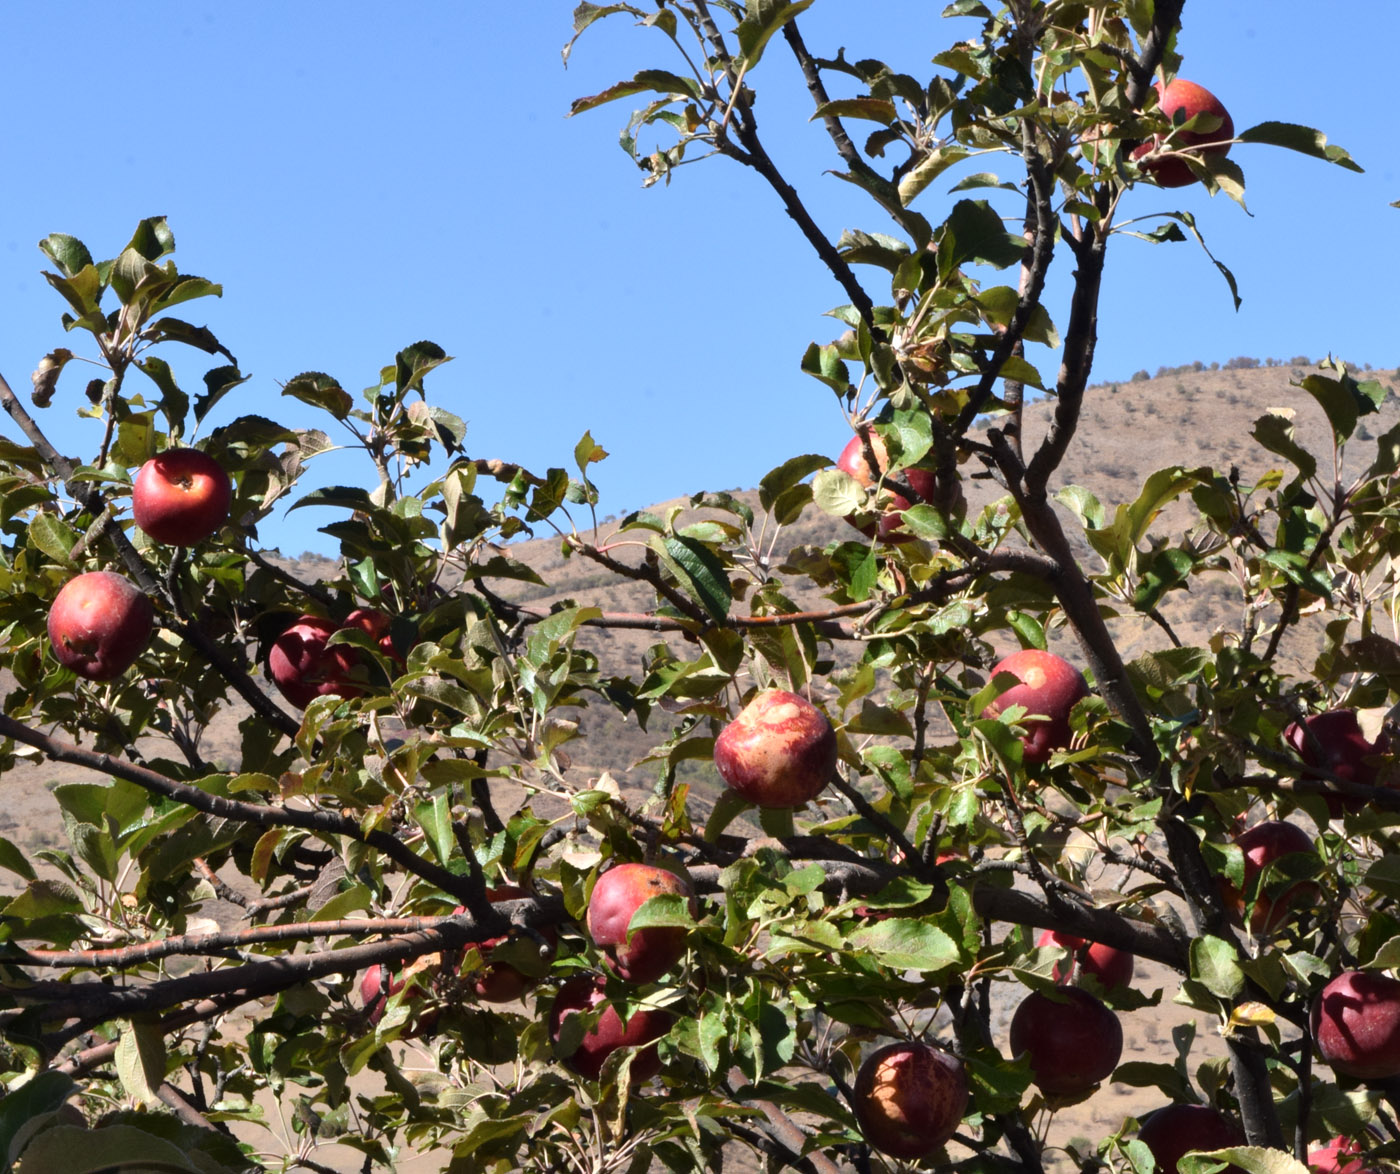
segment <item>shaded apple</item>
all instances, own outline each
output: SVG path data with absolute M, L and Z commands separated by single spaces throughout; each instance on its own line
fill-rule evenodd
M 1261 875 L 1270 865 L 1290 854 L 1317 854 L 1311 837 L 1301 828 L 1285 821 L 1266 819 L 1234 838 L 1244 856 L 1244 890 L 1240 890 L 1227 880 L 1221 880 L 1221 899 L 1238 923 L 1243 921 L 1245 894 L 1256 889 Z M 1272 895 L 1262 891 L 1258 893 L 1249 917 L 1249 930 L 1255 934 L 1271 933 L 1287 922 L 1293 909 L 1316 900 L 1320 893 L 1319 885 L 1308 881 L 1299 881 Z
M 1010 706 L 1021 706 L 1027 711 L 1020 723 L 1027 731 L 1022 739 L 1024 762 L 1035 764 L 1046 762 L 1056 750 L 1068 747 L 1072 736 L 1068 717 L 1075 704 L 1090 695 L 1087 682 L 1082 673 L 1066 660 L 1052 653 L 1036 649 L 1023 649 L 1004 658 L 993 667 L 992 674 L 1009 673 L 1020 681 L 994 699 L 983 712 L 983 717 L 994 718 Z
M 269 674 L 283 696 L 297 708 L 304 708 L 316 697 L 326 695 L 352 697 L 360 695 L 362 688 L 349 679 L 358 661 L 358 650 L 350 644 L 327 645 L 329 638 L 339 627 L 334 621 L 313 615 L 301 615 L 274 641 L 268 655 Z
M 190 448 L 174 448 L 161 453 L 147 461 L 138 472 L 133 482 L 132 499 L 133 516 L 138 527 L 156 542 L 177 546 L 194 546 L 218 531 L 228 519 L 233 487 L 228 474 L 216 460 L 201 450 Z
M 1293 722 L 1284 730 L 1284 740 L 1299 756 L 1306 766 L 1327 772 L 1344 781 L 1367 785 L 1376 785 L 1379 768 L 1378 757 L 1389 753 L 1389 742 L 1383 733 L 1374 743 L 1365 738 L 1355 709 L 1343 708 L 1307 716 L 1303 723 Z M 1324 795 L 1330 813 L 1335 819 L 1345 811 L 1361 810 L 1366 800 L 1338 794 Z
M 631 1073 L 634 1080 L 648 1080 L 662 1070 L 659 1055 L 653 1042 L 667 1033 L 674 1019 L 668 1012 L 647 1008 L 636 1009 L 624 1025 L 615 1007 L 609 1003 L 602 1011 L 595 1026 L 584 1034 L 576 1049 L 560 1059 L 574 1072 L 591 1080 L 597 1080 L 608 1057 L 620 1047 L 640 1048 L 632 1062 Z M 579 975 L 566 981 L 558 991 L 549 1014 L 549 1037 L 558 1047 L 564 1022 L 575 1014 L 594 1010 L 606 1000 L 606 984 L 604 978 Z
M 406 663 L 405 658 L 396 651 L 390 634 L 391 618 L 382 611 L 370 608 L 357 608 L 349 613 L 339 626 L 339 630 L 357 629 L 366 633 L 374 641 L 379 652 L 395 661 L 401 668 Z
M 492 950 L 509 940 L 510 935 L 502 935 L 481 941 L 477 947 L 485 965 L 473 971 L 463 970 L 463 974 L 471 983 L 473 992 L 481 1001 L 489 1003 L 507 1003 L 516 1001 L 536 984 L 537 979 L 507 962 L 492 959 Z M 487 889 L 486 896 L 492 903 L 525 899 L 534 895 L 519 886 L 507 883 Z M 540 929 L 541 936 L 552 946 L 557 943 L 557 933 L 552 925 Z M 460 913 L 465 909 L 459 905 L 453 912 Z
M 1384 1079 L 1400 1075 L 1400 982 L 1377 971 L 1347 971 L 1337 976 L 1326 985 L 1312 1006 L 1310 1022 L 1315 1051 L 1336 1073 L 1364 1080 Z
M 1200 155 L 1227 155 L 1234 135 L 1233 119 L 1216 96 L 1196 83 L 1177 77 L 1164 87 L 1160 81 L 1156 83 L 1159 109 L 1177 125 L 1201 115 L 1219 119 L 1219 125 L 1213 129 L 1176 131 L 1167 142 L 1159 137 L 1136 148 L 1131 155 L 1159 186 L 1170 188 L 1183 187 L 1197 181 L 1197 176 L 1181 157 L 1169 154 L 1157 155 L 1158 150 L 1178 151 L 1184 148 L 1197 148 Z
M 403 978 L 394 974 L 386 964 L 376 964 L 362 974 L 359 986 L 362 1003 L 370 1025 L 377 1025 L 382 1018 L 388 999 L 402 990 L 405 984 Z
M 1057 962 L 1053 972 L 1054 981 L 1061 983 L 1075 983 L 1081 974 L 1094 976 L 1106 990 L 1129 986 L 1134 975 L 1135 959 L 1131 952 L 1054 930 L 1044 930 L 1035 943 L 1040 947 L 1057 947 L 1070 952 L 1070 958 L 1064 962 Z
M 97 571 L 80 574 L 63 585 L 51 605 L 47 616 L 47 631 L 56 659 L 81 677 L 98 682 L 112 680 L 126 671 L 147 647 L 154 629 L 154 609 L 148 597 L 126 578 L 113 572 Z
M 1121 1057 L 1124 1036 L 1117 1015 L 1092 993 L 1077 987 L 1065 986 L 1052 992 L 1032 991 L 1016 1008 L 1010 1024 L 1010 1046 L 1013 1056 L 1028 1055 L 1034 1083 L 1049 1097 L 1080 1097 L 1089 1092 L 1114 1071 Z
M 837 738 L 827 718 L 802 696 L 779 689 L 767 689 L 756 694 L 735 719 L 724 728 L 715 741 L 714 762 L 725 782 L 739 795 L 763 808 L 795 807 L 807 803 L 825 788 L 837 762 Z
M 683 878 L 665 868 L 639 863 L 628 862 L 616 865 L 601 873 L 594 884 L 588 904 L 586 922 L 589 934 L 602 952 L 608 966 L 621 977 L 631 982 L 652 982 L 672 968 L 686 952 L 687 929 L 676 926 L 641 928 L 628 935 L 628 925 L 636 910 L 651 897 L 666 894 L 677 894 L 688 898 L 692 916 L 699 915 L 692 888 Z
M 868 1055 L 858 1071 L 852 1090 L 852 1107 L 864 1139 L 873 1147 L 898 1159 L 913 1160 L 925 1157 L 946 1144 L 963 1118 L 969 1099 L 968 1079 L 962 1062 L 947 1051 L 927 1043 L 910 1041 L 887 1044 Z
M 1155 1160 L 1157 1174 L 1176 1174 L 1180 1158 L 1192 1151 L 1208 1151 L 1246 1144 L 1245 1134 L 1237 1122 L 1212 1108 L 1200 1105 L 1171 1104 L 1144 1117 L 1138 1137 L 1150 1150 Z M 1237 1166 L 1227 1166 L 1221 1174 L 1244 1174 Z
M 838 457 L 837 467 L 851 476 L 864 488 L 875 486 L 890 463 L 884 440 L 874 430 L 864 430 L 851 439 Z M 909 499 L 891 490 L 888 505 L 877 522 L 860 523 L 853 515 L 846 520 L 869 537 L 877 534 L 883 540 L 894 543 L 911 541 L 914 536 L 904 529 L 901 513 L 912 505 Z M 933 500 L 936 482 L 933 472 L 916 468 L 907 468 L 896 472 L 895 479 L 904 482 L 926 501 Z M 872 469 L 866 454 L 863 441 L 865 435 L 869 436 L 871 449 L 878 463 L 878 471 Z

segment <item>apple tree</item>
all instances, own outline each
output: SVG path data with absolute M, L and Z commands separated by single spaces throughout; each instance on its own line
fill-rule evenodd
M 757 497 L 698 492 L 685 508 L 599 524 L 593 436 L 543 471 L 473 449 L 463 421 L 432 401 L 446 349 L 411 342 L 355 395 L 314 354 L 280 386 L 317 427 L 244 412 L 234 347 L 188 315 L 220 286 L 179 270 L 166 220 L 149 218 L 108 261 L 61 232 L 40 243 L 66 335 L 38 346 L 31 407 L 0 379 L 13 434 L 0 440 L 0 636 L 6 673 L 2 763 L 61 763 L 62 847 L 0 841 L 0 865 L 14 881 L 0 905 L 0 1158 L 15 1171 L 386 1169 L 403 1153 L 435 1153 L 449 1171 L 931 1168 L 1044 1171 L 1048 1163 L 1147 1174 L 1203 1149 L 1251 1172 L 1371 1165 L 1399 1154 L 1400 878 L 1390 877 L 1400 803 L 1385 717 L 1400 685 L 1395 528 L 1400 429 L 1361 442 L 1385 389 L 1332 362 L 1299 380 L 1328 424 L 1325 450 L 1309 451 L 1285 412 L 1259 416 L 1249 468 L 1167 465 L 1118 501 L 1066 482 L 1061 463 L 1081 437 L 1104 268 L 1120 248 L 1205 241 L 1188 212 L 1131 222 L 1121 208 L 1135 190 L 1196 185 L 1239 199 L 1241 145 L 1285 147 L 1354 169 L 1318 131 L 1272 121 L 1237 131 L 1213 92 L 1181 77 L 1180 0 L 953 2 L 956 30 L 924 79 L 856 55 L 803 39 L 804 0 L 661 0 L 577 6 L 568 54 L 599 20 L 636 24 L 637 73 L 574 104 L 575 113 L 638 100 L 621 142 L 653 184 L 704 154 L 753 172 L 840 291 L 833 332 L 793 361 L 832 392 L 833 448 L 756 471 Z M 769 152 L 756 98 L 778 53 L 796 61 L 842 180 L 870 197 L 872 224 L 830 240 Z M 508 543 L 532 534 L 654 601 L 646 612 L 522 602 L 521 584 L 543 582 Z M 1174 971 L 1173 996 L 1215 1027 L 1145 1060 L 1121 1061 L 1121 1022 L 1165 997 L 1132 986 L 1132 958 Z M 319 507 L 341 555 L 329 577 L 305 576 L 264 543 L 286 507 Z M 1114 1081 L 1148 1090 L 1160 1109 L 1073 1142 L 1049 1129 Z M 1235 604 L 1206 639 L 1182 634 L 1180 600 L 1205 583 L 1224 584 Z M 651 741 L 640 765 L 578 735 L 599 712 L 638 725 Z M 645 630 L 654 642 L 634 672 L 608 662 L 596 637 L 609 629 Z M 307 490 L 304 472 L 337 444 L 358 454 L 360 479 Z M 75 410 L 96 422 L 92 451 L 64 456 L 44 415 Z M 821 511 L 835 519 L 831 542 L 782 548 L 773 532 Z M 222 714 L 238 724 L 236 761 L 211 757 L 201 739 Z M 1037 393 L 1054 404 L 1043 435 L 1023 426 Z M 1068 270 L 1063 305 L 1045 294 L 1055 267 Z M 1236 280 L 1208 251 L 1202 271 Z

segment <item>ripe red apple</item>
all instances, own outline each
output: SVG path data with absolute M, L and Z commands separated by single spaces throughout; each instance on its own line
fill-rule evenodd
M 1199 1105 L 1173 1104 L 1154 1111 L 1144 1119 L 1138 1137 L 1150 1150 L 1156 1162 L 1156 1174 L 1177 1174 L 1179 1159 L 1189 1152 L 1214 1150 L 1246 1144 L 1246 1138 L 1238 1123 L 1214 1109 Z M 1228 1165 L 1221 1174 L 1242 1174 L 1238 1167 Z
M 1327 1145 L 1309 1151 L 1307 1161 L 1309 1168 L 1316 1174 L 1371 1174 L 1360 1157 L 1354 1156 L 1362 1153 L 1362 1148 L 1356 1141 L 1338 1136 L 1331 1139 Z
M 896 1158 L 915 1161 L 940 1149 L 952 1136 L 966 1111 L 970 1092 L 963 1062 L 940 1048 L 921 1042 L 896 1042 L 880 1048 L 865 1058 L 857 1074 L 852 1092 L 852 1107 L 863 1137 L 873 1147 Z
M 1053 993 L 1033 991 L 1018 1005 L 1010 1023 L 1010 1047 L 1013 1055 L 1028 1054 L 1034 1082 L 1048 1097 L 1079 1097 L 1088 1093 L 1113 1072 L 1121 1057 L 1123 1042 L 1122 1030 L 1117 1015 L 1095 996 L 1080 987 L 1058 987 Z
M 404 978 L 393 974 L 387 965 L 378 964 L 365 971 L 361 977 L 359 988 L 362 1002 L 370 1025 L 377 1025 L 383 1016 L 386 1004 L 389 998 L 404 988 Z
M 1087 682 L 1082 673 L 1066 660 L 1052 653 L 1036 649 L 1025 649 L 1009 655 L 995 665 L 991 674 L 1009 673 L 1017 677 L 1021 683 L 1010 688 L 986 707 L 982 717 L 993 718 L 1011 706 L 1023 706 L 1027 712 L 1020 724 L 1027 729 L 1022 741 L 1024 762 L 1035 764 L 1046 762 L 1055 750 L 1069 746 L 1072 737 L 1069 721 L 1070 713 L 1076 703 L 1089 695 Z
M 1284 740 L 1300 757 L 1306 766 L 1327 771 L 1345 781 L 1368 785 L 1376 785 L 1379 767 L 1375 759 L 1389 752 L 1389 742 L 1383 733 L 1375 742 L 1368 741 L 1361 729 L 1355 709 L 1335 709 L 1306 717 L 1304 723 L 1293 722 L 1284 730 Z M 1365 806 L 1364 800 L 1336 794 L 1323 796 L 1334 819 L 1345 811 L 1355 811 Z
M 1074 983 L 1081 974 L 1093 975 L 1106 990 L 1129 986 L 1134 975 L 1135 959 L 1131 952 L 1053 930 L 1045 930 L 1035 943 L 1040 947 L 1058 947 L 1072 952 L 1068 963 L 1057 963 L 1052 973 L 1057 983 Z
M 362 688 L 349 678 L 358 661 L 357 648 L 348 644 L 327 645 L 327 640 L 338 628 L 334 621 L 312 615 L 302 615 L 275 640 L 268 654 L 269 672 L 278 689 L 291 704 L 304 709 L 316 696 L 331 695 L 350 697 L 361 695 Z
M 609 1004 L 601 1013 L 594 1028 L 585 1033 L 577 1049 L 562 1060 L 570 1069 L 591 1080 L 597 1080 L 608 1057 L 621 1046 L 642 1048 L 633 1059 L 631 1071 L 634 1080 L 648 1080 L 662 1070 L 659 1055 L 653 1043 L 670 1029 L 673 1018 L 667 1011 L 643 1008 L 635 1010 L 624 1026 L 614 1006 Z M 593 1010 L 606 999 L 604 978 L 579 975 L 563 983 L 550 1010 L 549 1024 L 550 1036 L 557 1046 L 564 1021 L 572 1015 Z
M 1268 866 L 1287 855 L 1301 853 L 1315 855 L 1316 849 L 1310 836 L 1296 825 L 1277 820 L 1266 820 L 1253 826 L 1234 838 L 1244 855 L 1244 892 L 1225 880 L 1221 881 L 1221 899 L 1239 922 L 1243 920 L 1244 893 L 1254 889 L 1260 876 Z M 1259 893 L 1252 908 L 1249 920 L 1250 931 L 1256 935 L 1271 933 L 1286 923 L 1293 908 L 1314 901 L 1321 891 L 1313 882 L 1299 881 L 1272 897 L 1263 892 Z
M 405 664 L 405 660 L 395 649 L 390 633 L 391 619 L 387 614 L 377 609 L 365 608 L 357 608 L 348 614 L 340 626 L 340 630 L 356 628 L 364 632 L 374 640 L 380 653 L 394 660 L 401 666 Z
M 1180 131 L 1170 136 L 1169 142 L 1158 137 L 1136 148 L 1131 155 L 1160 186 L 1170 188 L 1183 187 L 1195 182 L 1197 177 L 1180 157 L 1171 155 L 1155 156 L 1158 150 L 1176 151 L 1186 148 L 1199 148 L 1198 154 L 1227 155 L 1234 135 L 1233 121 L 1223 104 L 1209 91 L 1198 84 L 1176 77 L 1163 88 L 1161 82 L 1156 83 L 1160 110 L 1175 123 L 1187 121 L 1199 115 L 1213 116 L 1221 121 L 1217 129 Z
M 692 915 L 698 913 L 691 886 L 680 876 L 661 867 L 632 862 L 615 865 L 599 875 L 591 893 L 586 918 L 589 934 L 603 953 L 608 966 L 623 979 L 637 983 L 653 981 L 672 968 L 686 951 L 687 930 L 682 927 L 658 927 L 639 929 L 628 936 L 628 925 L 634 913 L 650 897 L 665 894 L 678 894 L 689 898 Z
M 219 463 L 202 451 L 190 448 L 178 448 L 165 451 L 147 461 L 138 472 L 133 484 L 132 503 L 135 522 L 154 541 L 177 546 L 193 546 L 218 531 L 228 519 L 232 493 L 231 479 Z
M 791 692 L 769 688 L 757 693 L 737 717 L 721 731 L 715 742 L 714 763 L 727 784 L 742 797 L 764 808 L 797 807 L 809 801 L 824 789 L 836 766 L 837 738 L 827 718 L 807 700 Z
M 877 483 L 889 464 L 887 448 L 882 438 L 872 430 L 864 430 L 849 441 L 837 459 L 837 467 L 851 476 L 863 487 L 869 488 Z M 891 493 L 889 505 L 877 523 L 860 524 L 853 517 L 846 519 L 868 536 L 878 535 L 883 540 L 896 543 L 909 541 L 914 537 L 904 530 L 900 514 L 911 506 L 911 502 L 900 493 Z M 933 472 L 916 468 L 906 468 L 895 474 L 896 479 L 903 481 L 927 502 L 933 499 L 936 482 Z M 864 451 L 863 436 L 868 432 L 870 445 L 878 463 L 878 471 L 872 469 Z
M 1400 982 L 1377 971 L 1348 971 L 1339 975 L 1326 985 L 1312 1007 L 1311 1030 L 1317 1054 L 1339 1074 L 1364 1080 L 1383 1079 L 1400 1075 Z
M 132 665 L 149 643 L 154 627 L 154 609 L 148 597 L 126 578 L 112 571 L 85 572 L 68 581 L 59 591 L 48 611 L 47 630 L 56 659 L 80 676 L 93 681 L 111 681 Z
M 493 961 L 491 955 L 494 948 L 508 940 L 509 935 L 503 935 L 481 941 L 477 946 L 485 965 L 473 973 L 463 970 L 463 975 L 471 981 L 473 993 L 482 1001 L 489 1003 L 507 1003 L 516 1001 L 537 983 L 536 978 L 523 972 L 515 966 L 503 961 Z M 533 895 L 519 886 L 506 883 L 486 890 L 486 897 L 493 903 L 527 898 Z M 557 943 L 557 933 L 551 925 L 539 931 L 551 945 Z M 459 905 L 453 913 L 461 913 L 465 908 Z

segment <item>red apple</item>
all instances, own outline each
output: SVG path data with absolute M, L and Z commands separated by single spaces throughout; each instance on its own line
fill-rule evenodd
M 1173 1104 L 1153 1112 L 1144 1119 L 1138 1137 L 1150 1150 L 1155 1160 L 1157 1174 L 1176 1174 L 1180 1158 L 1191 1151 L 1208 1151 L 1247 1144 L 1239 1123 L 1208 1106 Z M 1242 1174 L 1238 1167 L 1228 1165 L 1222 1174 Z
M 1160 110 L 1177 125 L 1202 114 L 1219 119 L 1216 129 L 1179 131 L 1166 140 L 1157 137 L 1135 149 L 1132 156 L 1159 186 L 1171 188 L 1183 187 L 1196 182 L 1196 176 L 1182 158 L 1168 154 L 1157 156 L 1158 151 L 1178 151 L 1184 148 L 1199 148 L 1197 154 L 1227 155 L 1234 135 L 1233 121 L 1223 104 L 1209 91 L 1197 84 L 1181 78 L 1175 78 L 1163 88 L 1160 82 L 1156 83 Z
M 154 610 L 149 598 L 127 579 L 113 572 L 100 571 L 83 573 L 68 581 L 59 591 L 49 610 L 46 627 L 56 660 L 80 676 L 93 681 L 109 681 L 126 672 L 148 645 L 154 628 Z
M 594 884 L 587 910 L 587 926 L 590 936 L 603 953 L 608 966 L 622 978 L 637 983 L 653 981 L 672 968 L 686 952 L 687 930 L 682 927 L 658 927 L 639 929 L 628 936 L 628 925 L 634 913 L 650 897 L 665 894 L 678 894 L 689 898 L 693 916 L 697 910 L 691 887 L 683 878 L 664 868 L 638 863 L 621 863 L 601 873 Z
M 302 615 L 275 640 L 268 654 L 269 673 L 279 690 L 289 702 L 299 708 L 305 708 L 315 697 L 333 694 L 342 697 L 358 696 L 363 690 L 349 679 L 358 659 L 356 647 L 346 644 L 327 646 L 327 640 L 338 628 L 333 621 L 312 615 Z
M 966 1111 L 970 1093 L 963 1063 L 945 1050 L 923 1042 L 896 1042 L 880 1048 L 865 1058 L 857 1074 L 852 1092 L 852 1107 L 863 1137 L 873 1147 L 896 1158 L 915 1161 L 940 1149 L 952 1136 Z
M 1311 1013 L 1311 1029 L 1316 1052 L 1337 1073 L 1363 1080 L 1384 1079 L 1400 1075 L 1400 982 L 1377 971 L 1349 971 L 1341 974 L 1327 984 L 1314 1004 Z
M 850 475 L 862 486 L 868 488 L 876 484 L 889 465 L 887 447 L 880 435 L 872 430 L 864 430 L 849 441 L 838 458 L 837 467 Z M 859 524 L 853 517 L 846 519 L 868 536 L 878 533 L 880 538 L 889 542 L 907 542 L 914 537 L 904 530 L 900 514 L 911 506 L 911 502 L 900 493 L 891 493 L 888 507 L 876 523 Z M 936 482 L 934 473 L 916 468 L 905 468 L 895 474 L 895 479 L 903 481 L 927 502 L 933 499 Z M 878 463 L 878 472 L 872 469 L 864 451 L 863 436 L 868 432 L 870 445 Z
M 1285 821 L 1267 820 L 1253 826 L 1234 838 L 1244 855 L 1244 893 L 1226 880 L 1221 881 L 1221 896 L 1228 910 L 1232 910 L 1237 920 L 1243 920 L 1245 892 L 1253 891 L 1266 868 L 1282 857 L 1293 854 L 1317 854 L 1313 841 L 1302 829 Z M 1260 890 L 1251 911 L 1248 928 L 1256 935 L 1271 933 L 1286 923 L 1293 908 L 1314 901 L 1320 893 L 1319 886 L 1310 882 L 1299 882 L 1272 896 Z
M 1053 972 L 1054 981 L 1061 983 L 1074 983 L 1081 974 L 1093 975 L 1106 990 L 1129 986 L 1134 975 L 1135 959 L 1131 952 L 1053 930 L 1045 930 L 1035 943 L 1040 947 L 1057 947 L 1072 952 L 1068 962 L 1057 963 Z
M 403 666 L 406 660 L 395 650 L 390 632 L 391 618 L 385 613 L 376 609 L 366 608 L 357 608 L 348 614 L 340 626 L 340 630 L 356 628 L 364 632 L 375 641 L 379 652 Z
M 1331 1139 L 1327 1145 L 1309 1151 L 1307 1161 L 1309 1168 L 1316 1174 L 1372 1174 L 1358 1155 L 1362 1153 L 1362 1147 L 1353 1140 L 1338 1136 Z
M 1082 988 L 1066 986 L 1051 992 L 1033 991 L 1018 1006 L 1010 1023 L 1010 1047 L 1013 1055 L 1028 1054 L 1034 1082 L 1047 1096 L 1076 1098 L 1087 1094 L 1114 1071 L 1122 1054 L 1123 1036 L 1118 1016 L 1095 996 Z
M 1022 740 L 1024 762 L 1036 764 L 1046 762 L 1054 751 L 1069 746 L 1072 737 L 1069 721 L 1070 713 L 1076 703 L 1089 695 L 1088 685 L 1082 673 L 1066 660 L 1052 653 L 1036 649 L 1025 649 L 1009 655 L 995 665 L 991 674 L 1008 673 L 1017 677 L 1020 682 L 999 695 L 983 712 L 984 718 L 994 718 L 1010 706 L 1023 706 L 1027 713 L 1020 723 L 1027 730 Z
M 1345 781 L 1368 785 L 1376 785 L 1379 767 L 1376 758 L 1389 752 L 1388 740 L 1383 733 L 1375 742 L 1368 741 L 1361 729 L 1356 712 L 1351 709 L 1335 709 L 1306 717 L 1304 723 L 1293 722 L 1284 730 L 1284 740 L 1300 757 L 1306 766 L 1326 771 Z M 1365 806 L 1365 800 L 1328 793 L 1324 798 L 1334 819 L 1345 811 L 1356 811 Z
M 576 1050 L 561 1059 L 572 1070 L 590 1080 L 598 1080 L 607 1057 L 620 1047 L 641 1047 L 632 1062 L 631 1072 L 634 1080 L 646 1080 L 658 1074 L 662 1067 L 654 1042 L 670 1029 L 673 1017 L 665 1011 L 645 1008 L 634 1010 L 625 1027 L 614 1006 L 609 1004 L 602 1011 L 594 1028 L 585 1033 Z M 606 998 L 604 978 L 579 975 L 562 984 L 551 1008 L 549 1022 L 550 1038 L 558 1045 L 564 1021 L 572 1015 L 596 1009 Z
M 493 961 L 491 957 L 492 949 L 508 940 L 509 934 L 483 940 L 477 947 L 486 965 L 473 972 L 463 971 L 463 975 L 471 982 L 473 991 L 481 1001 L 489 1003 L 507 1003 L 516 1001 L 537 983 L 536 978 L 503 961 Z M 517 885 L 507 883 L 488 889 L 485 895 L 492 903 L 532 897 L 531 893 Z M 551 945 L 557 942 L 557 933 L 551 925 L 542 929 L 541 933 Z M 453 913 L 463 913 L 464 907 L 458 906 Z
M 377 1025 L 382 1018 L 388 998 L 404 989 L 404 978 L 392 974 L 388 966 L 380 964 L 371 967 L 362 974 L 359 987 L 362 1003 L 370 1024 Z
M 796 807 L 805 804 L 824 789 L 836 766 L 837 738 L 827 718 L 803 697 L 780 689 L 768 689 L 757 693 L 739 715 L 721 731 L 715 742 L 714 763 L 726 783 L 742 797 L 764 808 Z
M 232 493 L 231 479 L 218 462 L 202 451 L 190 448 L 177 448 L 165 451 L 147 461 L 138 472 L 133 484 L 132 501 L 134 519 L 141 530 L 157 542 L 178 546 L 194 546 L 218 531 L 228 519 Z

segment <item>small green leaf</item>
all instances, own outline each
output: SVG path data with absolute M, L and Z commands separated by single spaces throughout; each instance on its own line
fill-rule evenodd
M 353 407 L 353 399 L 333 377 L 320 372 L 307 372 L 293 377 L 282 389 L 282 394 L 327 411 L 338 420 L 346 420 Z
M 887 125 L 896 119 L 897 111 L 893 101 L 867 96 L 856 97 L 834 100 L 820 104 L 809 121 L 819 118 L 833 117 L 840 118 L 848 117 L 868 120 Z
M 759 488 L 760 502 L 763 509 L 771 511 L 777 499 L 787 491 L 800 483 L 813 473 L 832 466 L 833 462 L 828 457 L 816 454 L 807 454 L 791 458 L 777 468 L 772 470 L 761 479 Z
M 153 1105 L 157 1100 L 156 1090 L 164 1083 L 166 1055 L 163 1033 L 157 1024 L 132 1022 L 123 1025 L 114 1059 L 118 1076 L 124 1091 L 135 1101 Z
M 39 242 L 39 247 L 43 253 L 52 259 L 65 277 L 71 278 L 94 263 L 91 254 L 81 240 L 68 234 L 54 233 Z
M 937 971 L 957 963 L 961 957 L 958 946 L 946 932 L 922 921 L 907 919 L 891 918 L 860 928 L 848 936 L 848 945 L 858 952 L 871 954 L 883 965 L 902 970 Z
M 725 568 L 709 547 L 694 540 L 680 537 L 666 537 L 660 540 L 660 550 L 678 571 L 682 586 L 717 620 L 725 619 L 733 602 L 732 591 Z M 653 547 L 657 547 L 657 541 L 653 539 Z
M 739 23 L 736 33 L 740 53 L 746 69 L 753 69 L 758 63 L 769 40 L 782 26 L 808 8 L 815 0 L 748 0 L 745 18 Z
M 1233 947 L 1222 939 L 1207 935 L 1193 939 L 1190 949 L 1191 977 L 1199 982 L 1212 994 L 1222 999 L 1233 999 L 1244 988 L 1245 976 L 1240 967 Z
M 660 927 L 692 928 L 695 924 L 690 908 L 690 898 L 680 893 L 660 893 L 647 898 L 634 912 L 628 923 L 628 938 L 635 930 Z

